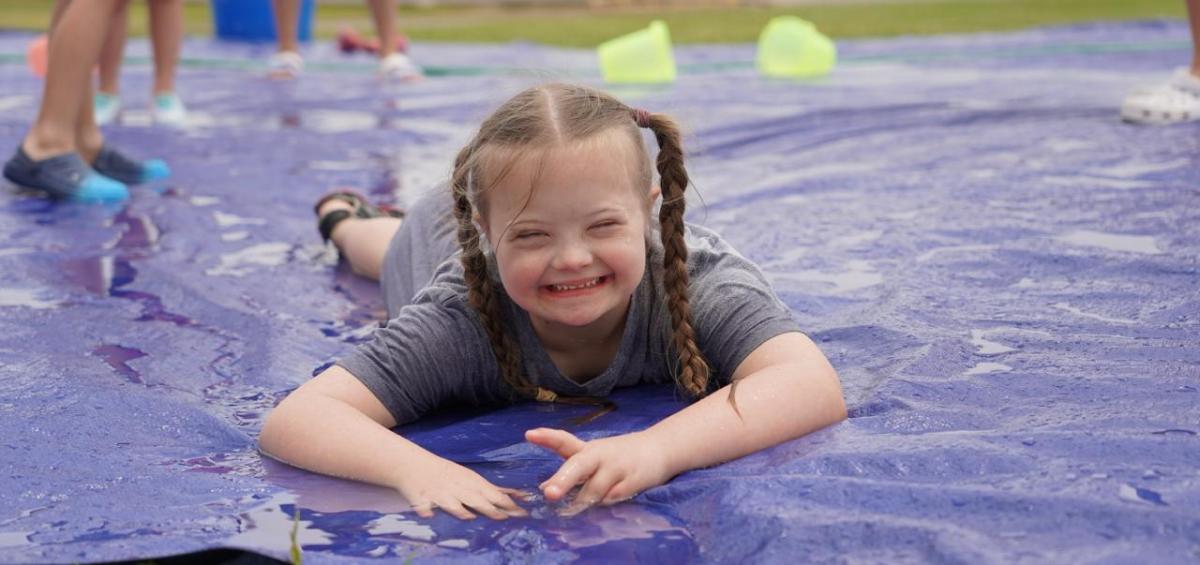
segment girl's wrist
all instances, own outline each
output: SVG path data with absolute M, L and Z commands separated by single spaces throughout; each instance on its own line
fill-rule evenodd
M 413 444 L 409 444 L 410 450 L 405 455 L 406 463 L 402 465 L 395 465 L 391 473 L 388 482 L 392 489 L 405 493 L 413 479 L 425 476 L 438 476 L 438 468 L 444 460 L 431 452 Z
M 677 449 L 678 442 L 671 441 L 669 436 L 657 425 L 637 433 L 640 441 L 645 442 L 647 448 L 645 452 L 656 460 L 652 463 L 661 471 L 663 483 L 689 469 Z

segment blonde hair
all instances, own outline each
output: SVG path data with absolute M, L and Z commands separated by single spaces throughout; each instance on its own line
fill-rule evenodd
M 633 109 L 608 94 L 586 86 L 552 83 L 526 89 L 503 104 L 482 123 L 477 134 L 456 156 L 451 182 L 458 239 L 470 303 L 479 313 L 504 379 L 521 396 L 546 401 L 556 401 L 557 394 L 534 386 L 522 373 L 519 344 L 504 329 L 500 302 L 490 280 L 487 261 L 474 220 L 474 212 L 485 213 L 484 183 L 503 176 L 485 168 L 496 167 L 499 155 L 517 156 L 528 150 L 552 147 L 591 139 L 601 133 L 624 130 L 636 150 L 635 186 L 645 190 L 648 198 L 652 179 L 651 163 L 642 140 L 639 123 L 651 130 L 658 143 L 657 169 L 660 176 L 663 200 L 659 215 L 661 237 L 664 250 L 663 278 L 672 327 L 672 345 L 679 359 L 680 370 L 675 377 L 678 386 L 695 399 L 707 393 L 710 369 L 697 346 L 688 292 L 687 250 L 684 240 L 685 191 L 690 181 L 684 166 L 678 126 L 669 117 Z

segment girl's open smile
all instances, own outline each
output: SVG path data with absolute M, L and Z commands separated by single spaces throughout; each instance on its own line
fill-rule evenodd
M 542 288 L 553 298 L 570 298 L 580 296 L 584 296 L 590 294 L 601 286 L 611 282 L 611 275 L 605 275 L 586 279 L 581 279 L 546 285 Z

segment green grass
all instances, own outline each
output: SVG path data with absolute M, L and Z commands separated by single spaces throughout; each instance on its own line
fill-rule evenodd
M 753 42 L 770 17 L 785 14 L 797 15 L 815 23 L 823 32 L 835 38 L 999 31 L 1046 25 L 1094 21 L 1185 17 L 1184 0 L 889 0 L 877 2 L 823 3 L 785 8 L 738 7 L 676 8 L 541 8 L 537 9 L 433 8 L 407 8 L 400 10 L 400 28 L 412 39 L 426 41 L 504 42 L 522 40 L 562 46 L 591 47 L 605 40 L 644 26 L 650 19 L 661 18 L 669 24 L 674 43 L 722 42 Z M 364 34 L 372 31 L 364 3 L 319 5 L 315 32 L 319 38 L 332 38 L 343 25 L 351 25 Z M 49 0 L 4 0 L 0 28 L 44 29 L 53 2 Z M 212 25 L 208 2 L 190 2 L 186 5 L 187 33 L 194 35 L 212 35 Z M 145 2 L 132 2 L 130 28 L 133 35 L 145 34 Z

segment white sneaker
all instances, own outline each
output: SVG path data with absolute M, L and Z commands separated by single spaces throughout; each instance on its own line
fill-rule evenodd
M 119 95 L 96 92 L 94 96 L 93 104 L 95 120 L 98 125 L 105 125 L 111 123 L 117 118 L 121 111 L 121 103 Z
M 378 73 L 381 77 L 406 81 L 418 80 L 423 78 L 423 70 L 417 65 L 405 54 L 396 52 L 389 55 L 381 59 L 379 64 Z
M 186 108 L 179 97 L 173 92 L 158 93 L 154 97 L 151 112 L 155 123 L 168 126 L 177 127 L 182 126 L 186 122 L 187 114 Z
M 1167 83 L 1148 89 L 1133 92 L 1124 100 L 1120 112 L 1122 119 L 1131 122 L 1145 124 L 1162 125 L 1200 120 L 1200 78 L 1185 68 L 1178 70 Z
M 304 59 L 300 54 L 294 51 L 281 51 L 272 54 L 268 60 L 268 72 L 271 77 L 287 79 L 296 77 L 302 73 L 304 68 Z

